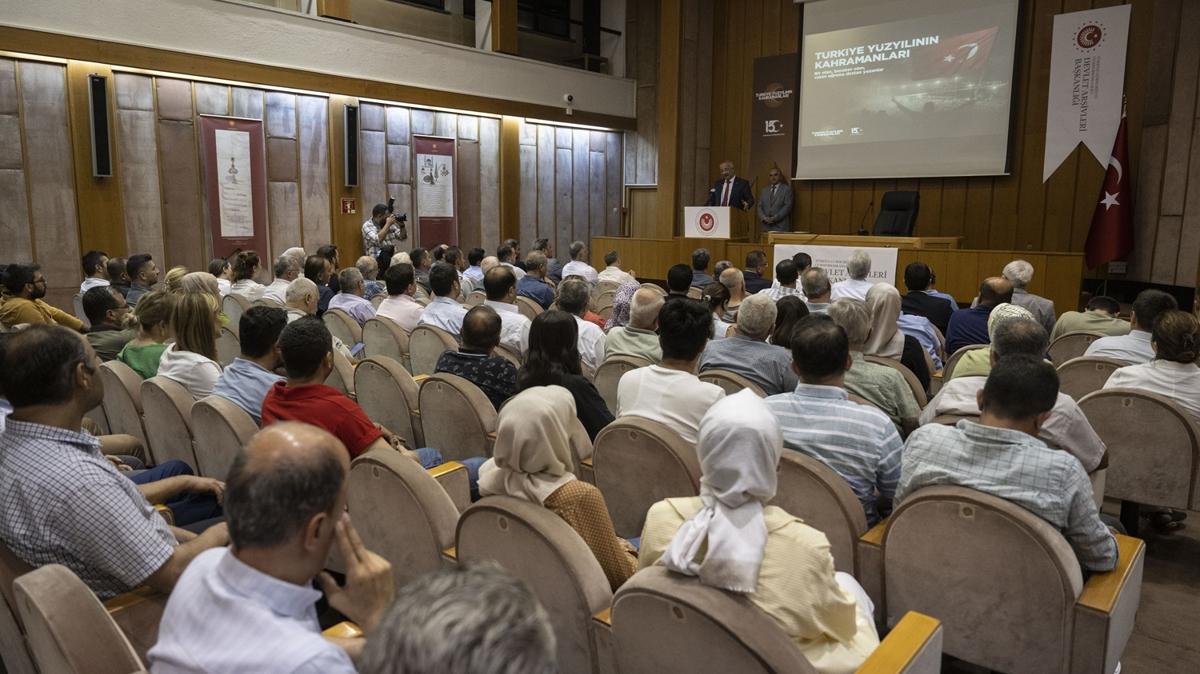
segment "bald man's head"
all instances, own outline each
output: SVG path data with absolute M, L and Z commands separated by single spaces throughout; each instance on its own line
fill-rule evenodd
M 495 256 L 488 256 L 483 258 L 480 264 L 481 271 L 485 274 L 490 270 L 500 264 L 500 260 Z
M 344 486 L 349 468 L 349 455 L 344 445 L 334 436 L 320 428 L 297 422 L 281 422 L 260 430 L 236 457 L 227 478 L 224 508 L 232 544 L 236 550 L 277 548 L 291 542 L 318 517 L 329 516 L 330 540 L 333 526 L 345 504 Z
M 503 302 L 509 301 L 510 290 L 515 295 L 516 277 L 512 270 L 504 266 L 495 266 L 484 273 L 484 287 L 487 300 Z
M 641 288 L 634 293 L 631 301 L 629 325 L 634 328 L 652 330 L 656 329 L 659 313 L 665 301 L 665 297 L 659 292 L 649 288 Z
M 1011 302 L 1014 288 L 1012 283 L 1003 277 L 988 277 L 982 283 L 980 289 L 979 301 L 981 305 L 993 307 L 1003 303 L 1007 303 Z
M 469 310 L 464 318 L 462 332 L 463 346 L 478 351 L 491 352 L 500 342 L 502 322 L 498 314 L 492 307 L 485 305 L 479 305 Z

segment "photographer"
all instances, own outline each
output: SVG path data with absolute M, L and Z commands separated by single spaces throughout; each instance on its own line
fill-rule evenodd
M 362 235 L 365 255 L 374 257 L 378 256 L 383 246 L 390 245 L 400 248 L 400 242 L 407 240 L 407 231 L 403 223 L 408 219 L 406 215 L 396 216 L 389 205 L 380 203 L 375 205 L 372 211 L 372 217 L 362 224 Z

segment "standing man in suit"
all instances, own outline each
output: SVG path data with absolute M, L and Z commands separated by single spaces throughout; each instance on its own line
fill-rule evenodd
M 758 203 L 758 217 L 763 230 L 767 232 L 775 232 L 790 231 L 790 216 L 793 206 L 793 194 L 790 184 L 784 180 L 781 172 L 777 167 L 773 167 L 768 174 L 770 183 L 761 191 Z
M 748 181 L 735 175 L 734 165 L 732 161 L 726 160 L 719 165 L 721 177 L 710 190 L 706 206 L 728 206 L 746 211 L 754 207 L 755 201 Z

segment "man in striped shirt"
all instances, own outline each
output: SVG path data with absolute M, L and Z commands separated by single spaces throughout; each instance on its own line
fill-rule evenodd
M 792 368 L 801 380 L 794 392 L 770 396 L 765 400 L 779 421 L 783 434 L 785 447 L 821 460 L 845 479 L 862 504 L 868 525 L 873 525 L 886 515 L 880 508 L 888 511 L 900 476 L 900 466 L 903 444 L 894 425 L 886 415 L 873 407 L 850 402 L 843 386 L 845 373 L 852 365 L 846 333 L 826 315 L 811 314 L 797 323 L 792 340 Z

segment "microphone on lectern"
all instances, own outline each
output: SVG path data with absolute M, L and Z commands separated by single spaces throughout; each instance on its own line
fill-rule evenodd
M 873 207 L 873 198 L 869 203 L 867 208 L 864 213 L 862 220 L 860 222 L 860 226 L 857 233 L 860 236 L 866 236 L 870 234 L 865 228 L 865 223 Z

